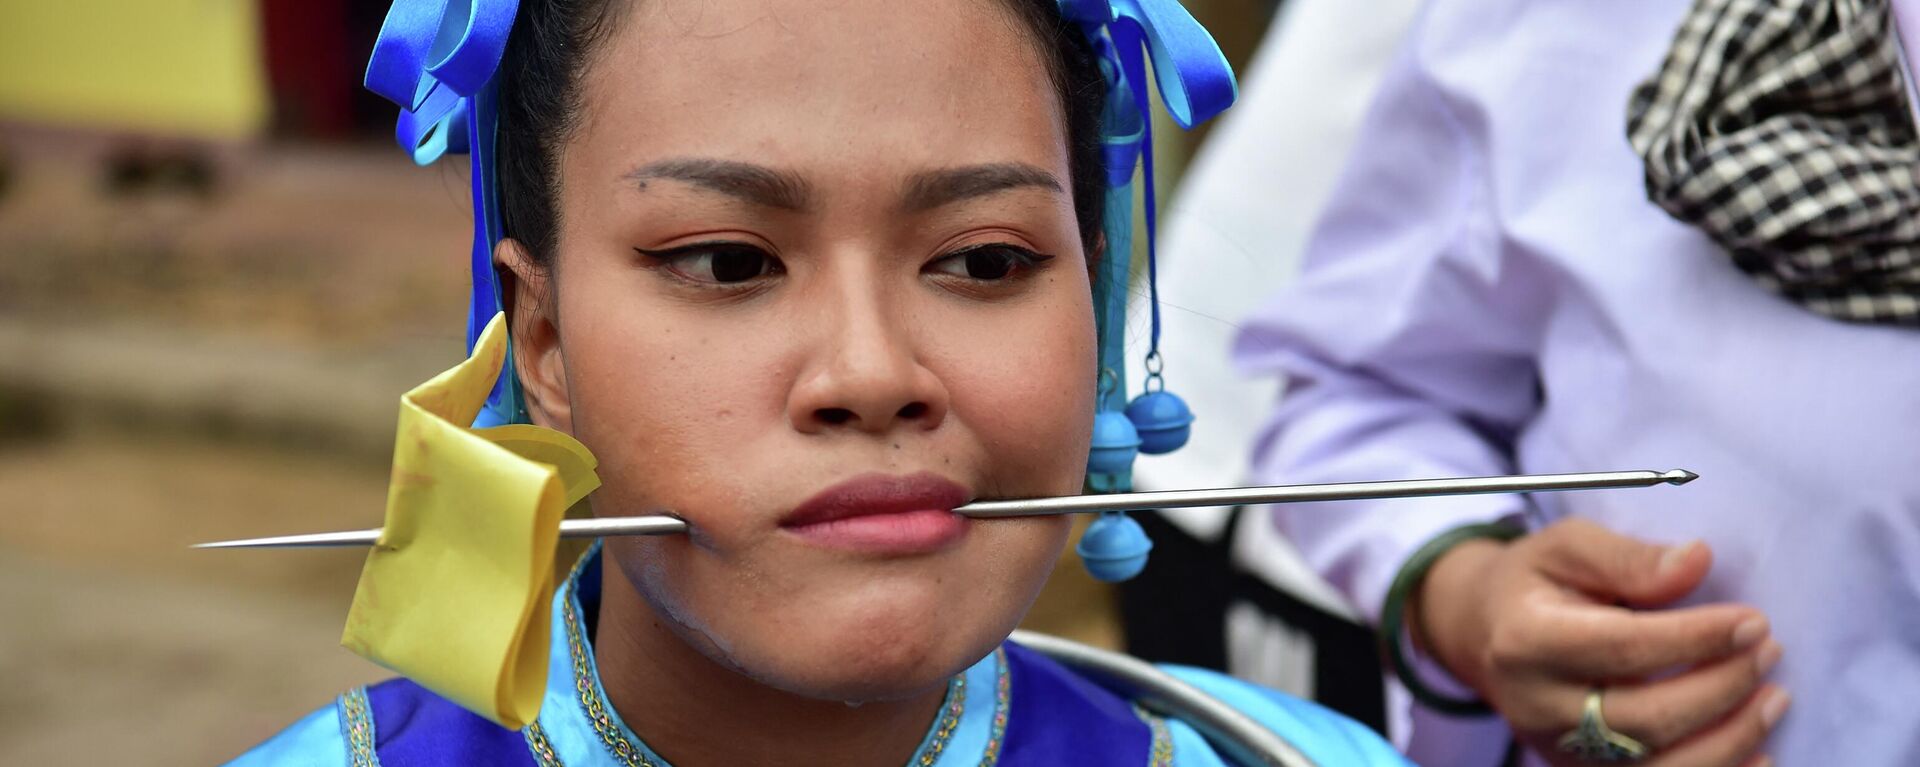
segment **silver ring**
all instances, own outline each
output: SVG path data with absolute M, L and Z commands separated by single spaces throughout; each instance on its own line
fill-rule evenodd
M 1558 745 L 1559 750 L 1581 760 L 1598 763 L 1625 763 L 1639 761 L 1647 756 L 1649 749 L 1637 740 L 1613 730 L 1607 724 L 1602 713 L 1604 688 L 1594 687 L 1586 696 L 1579 725 L 1560 738 Z

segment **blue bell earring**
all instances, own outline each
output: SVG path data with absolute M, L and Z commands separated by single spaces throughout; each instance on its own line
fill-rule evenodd
M 1089 473 L 1116 475 L 1129 472 L 1133 462 L 1142 445 L 1142 440 L 1133 421 L 1121 412 L 1108 407 L 1108 398 L 1113 395 L 1115 375 L 1111 370 L 1103 370 L 1100 383 L 1100 389 L 1088 461 Z
M 1098 580 L 1111 583 L 1131 579 L 1143 571 L 1153 544 L 1137 521 L 1122 512 L 1106 512 L 1099 515 L 1089 526 L 1076 546 L 1076 551 L 1090 575 Z
M 1116 582 L 1132 578 L 1144 569 L 1152 544 L 1138 523 L 1123 513 L 1108 512 L 1102 514 L 1091 523 L 1076 546 L 1076 551 L 1089 573 L 1099 581 Z M 1142 446 L 1142 439 L 1132 419 L 1107 405 L 1118 387 L 1118 376 L 1113 370 L 1103 370 L 1087 470 L 1094 474 L 1124 475 L 1130 472 L 1133 461 Z
M 1151 330 L 1149 350 L 1144 360 L 1145 376 L 1142 394 L 1128 404 L 1124 411 L 1142 440 L 1140 451 L 1152 455 L 1171 453 L 1188 443 L 1194 415 L 1186 403 L 1178 396 L 1166 391 L 1162 372 L 1165 362 L 1158 349 L 1161 332 L 1161 316 L 1157 290 L 1157 256 L 1154 244 L 1154 215 L 1150 206 L 1147 213 L 1148 241 L 1146 251 Z M 1148 169 L 1148 185 L 1152 183 L 1150 159 L 1143 159 Z
M 1170 453 L 1185 445 L 1189 441 L 1194 416 L 1187 404 L 1178 396 L 1166 391 L 1161 371 L 1161 358 L 1156 350 L 1150 352 L 1146 360 L 1147 375 L 1143 393 L 1131 401 L 1125 409 L 1125 414 L 1139 436 L 1141 453 L 1156 455 Z

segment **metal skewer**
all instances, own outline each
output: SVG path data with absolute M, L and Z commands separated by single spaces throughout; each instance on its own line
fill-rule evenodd
M 1644 487 L 1663 484 L 1682 485 L 1698 477 L 1692 472 L 1678 469 L 1667 471 L 1632 471 L 1387 481 L 1081 495 L 1015 500 L 980 501 L 956 508 L 953 512 L 973 518 L 990 518 L 1136 510 L 1418 497 Z M 656 515 L 635 517 L 568 519 L 561 523 L 560 538 L 683 534 L 688 523 L 675 516 Z M 284 548 L 369 546 L 377 540 L 381 530 L 372 529 L 203 543 L 193 548 Z
M 561 524 L 560 538 L 593 538 L 609 536 L 634 536 L 679 534 L 687 532 L 688 524 L 678 517 L 662 515 L 628 517 L 564 519 Z M 382 531 L 376 528 L 360 530 L 281 536 L 194 544 L 191 548 L 202 549 L 245 548 L 304 548 L 372 546 Z

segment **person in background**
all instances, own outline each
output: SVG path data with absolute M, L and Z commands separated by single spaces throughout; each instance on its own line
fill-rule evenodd
M 1455 0 L 1427 4 L 1390 69 L 1306 255 L 1303 275 L 1250 319 L 1234 350 L 1244 370 L 1285 379 L 1287 388 L 1253 449 L 1255 479 L 1285 483 L 1655 468 L 1698 472 L 1686 488 L 1273 507 L 1272 519 L 1361 615 L 1375 616 L 1417 704 L 1398 740 L 1418 763 L 1495 765 L 1509 749 L 1533 763 L 1688 765 L 1894 765 L 1920 762 L 1920 711 L 1906 699 L 1920 677 L 1920 315 L 1914 133 L 1885 3 L 1625 0 L 1600 4 L 1523 0 Z

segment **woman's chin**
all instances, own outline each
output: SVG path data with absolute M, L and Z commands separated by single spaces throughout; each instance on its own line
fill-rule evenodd
M 672 578 L 657 578 L 656 570 L 634 566 L 628 574 L 679 638 L 718 663 L 762 685 L 809 699 L 855 702 L 901 699 L 928 693 L 992 652 L 1010 633 L 1031 604 L 1060 550 L 1066 526 L 1010 522 L 975 527 L 961 544 L 949 550 L 913 557 L 879 558 L 790 544 L 746 549 L 723 558 L 691 554 L 665 568 Z
M 762 683 L 806 698 L 845 703 L 852 705 L 907 699 L 938 689 L 965 666 L 943 672 L 930 667 L 877 667 L 843 665 L 839 666 L 795 669 L 779 678 L 763 679 Z
M 759 657 L 734 658 L 765 683 L 806 697 L 847 702 L 894 700 L 926 693 L 989 654 L 1004 638 L 1005 632 L 984 631 L 979 622 L 954 621 L 954 615 L 906 610 L 891 613 L 870 607 L 859 614 L 844 614 L 836 621 L 820 616 L 807 617 L 804 627 L 761 638 Z M 736 649 L 748 650 L 742 642 Z
M 855 704 L 907 699 L 941 688 L 952 677 L 971 665 L 971 661 L 933 662 L 914 664 L 883 661 L 877 663 L 847 658 L 832 660 L 823 658 L 804 662 L 762 678 L 762 683 L 806 698 Z

